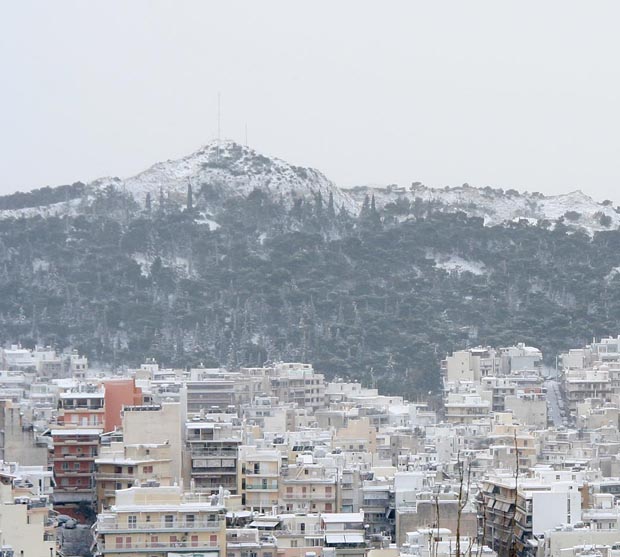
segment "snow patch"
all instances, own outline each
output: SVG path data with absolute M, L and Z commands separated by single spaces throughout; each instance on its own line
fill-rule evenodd
M 461 257 L 454 255 L 449 256 L 436 256 L 435 261 L 435 266 L 446 271 L 450 272 L 454 271 L 460 274 L 464 272 L 469 272 L 477 276 L 484 275 L 487 271 L 486 267 L 482 262 L 471 260 L 467 260 Z
M 599 203 L 579 190 L 562 195 L 546 196 L 539 193 L 518 192 L 514 190 L 503 190 L 488 188 L 478 188 L 466 185 L 450 188 L 431 188 L 415 182 L 409 189 L 401 186 L 371 187 L 357 187 L 348 191 L 360 206 L 365 197 L 374 195 L 377 207 L 384 207 L 391 203 L 408 202 L 414 211 L 424 212 L 429 206 L 435 211 L 452 213 L 461 211 L 472 217 L 482 218 L 485 226 L 499 225 L 524 219 L 533 225 L 544 219 L 552 224 L 560 218 L 564 218 L 564 224 L 572 228 L 581 228 L 592 234 L 599 231 L 616 229 L 620 227 L 620 216 L 611 205 Z M 573 220 L 566 217 L 567 213 L 578 213 L 577 218 Z

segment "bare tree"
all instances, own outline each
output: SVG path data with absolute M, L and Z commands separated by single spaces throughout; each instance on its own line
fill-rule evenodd
M 469 498 L 471 483 L 471 463 L 470 461 L 467 467 L 467 472 L 465 475 L 465 467 L 463 462 L 460 457 L 460 451 L 457 452 L 457 465 L 459 480 L 457 507 L 456 545 L 456 556 L 461 557 L 461 526 L 462 514 L 468 502 Z M 471 550 L 471 542 L 470 544 L 469 550 Z
M 517 552 L 516 549 L 516 538 L 515 534 L 517 506 L 518 502 L 518 485 L 520 469 L 516 427 L 514 433 L 515 470 L 515 485 L 513 507 L 510 523 L 511 538 L 510 542 L 509 557 L 516 557 Z

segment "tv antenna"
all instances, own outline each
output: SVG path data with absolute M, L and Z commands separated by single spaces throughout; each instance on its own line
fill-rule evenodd
M 220 150 L 221 134 L 221 94 L 222 93 L 218 92 L 217 99 L 217 111 L 218 109 L 217 118 L 217 160 L 219 161 Z

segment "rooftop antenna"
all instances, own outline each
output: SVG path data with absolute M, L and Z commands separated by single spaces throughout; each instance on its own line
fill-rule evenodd
M 221 132 L 221 95 L 218 91 L 217 100 L 218 109 L 217 122 L 218 127 L 217 132 L 217 160 L 219 161 L 220 150 Z

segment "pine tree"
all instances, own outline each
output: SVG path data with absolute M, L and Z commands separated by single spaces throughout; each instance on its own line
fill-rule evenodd
M 320 219 L 322 217 L 323 211 L 323 201 L 321 192 L 320 191 L 316 194 L 315 199 L 315 211 L 316 217 Z
M 145 202 L 146 210 L 149 215 L 151 214 L 152 206 L 151 196 L 150 192 L 147 192 Z
M 333 196 L 333 192 L 330 192 L 329 195 L 327 210 L 327 214 L 329 219 L 333 219 L 335 216 L 334 200 Z
M 188 182 L 187 193 L 187 211 L 190 212 L 193 210 L 193 194 L 192 189 L 191 182 Z
M 370 209 L 370 199 L 368 195 L 366 194 L 364 198 L 364 199 L 360 214 L 361 217 L 365 217 L 369 215 Z

